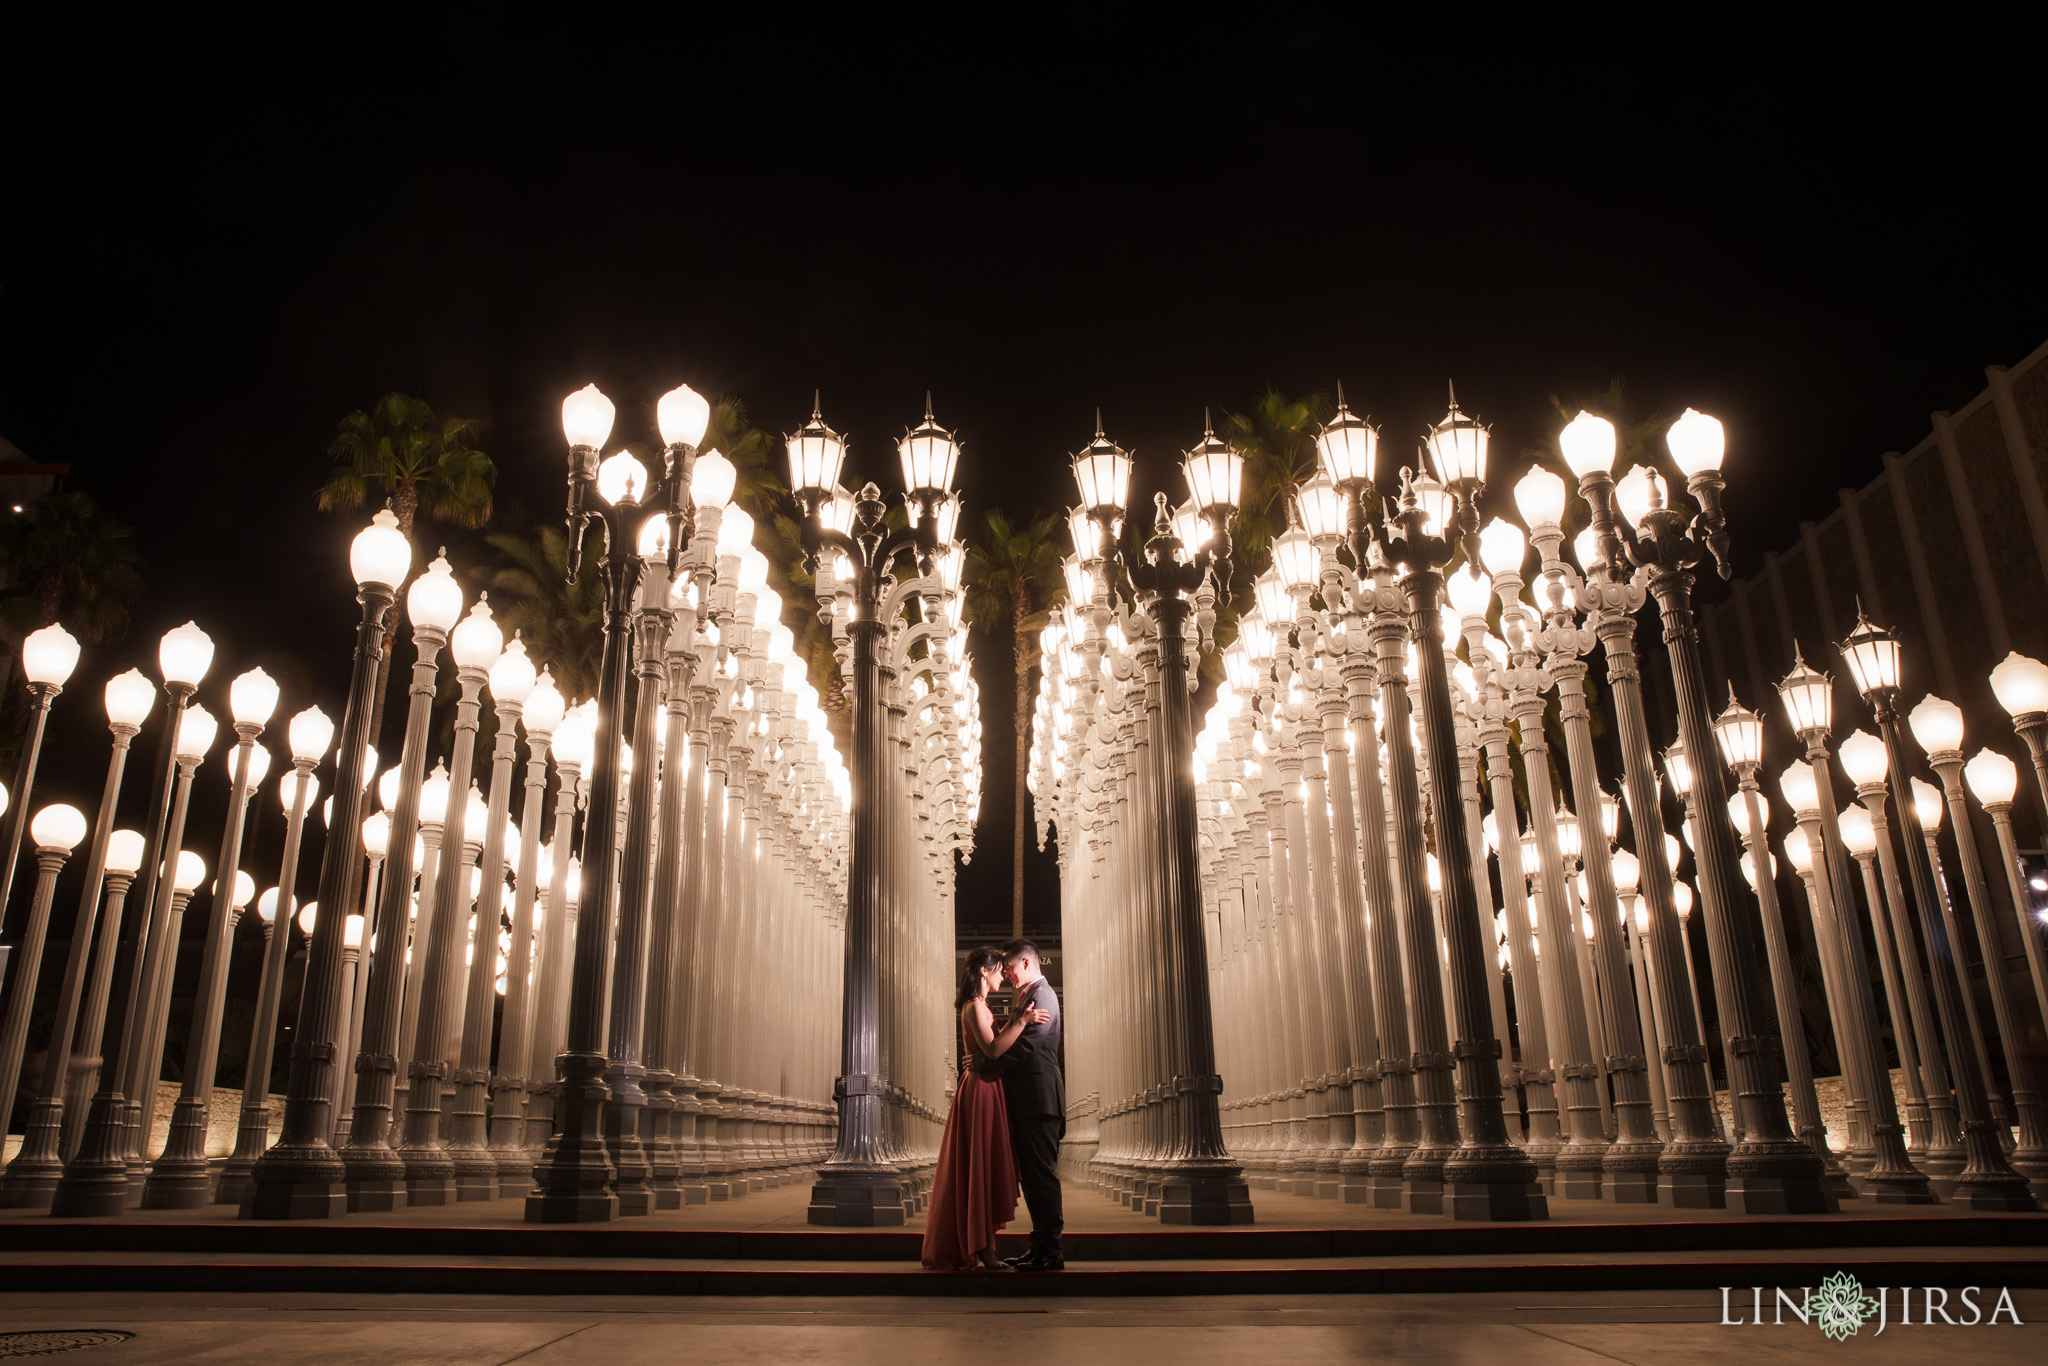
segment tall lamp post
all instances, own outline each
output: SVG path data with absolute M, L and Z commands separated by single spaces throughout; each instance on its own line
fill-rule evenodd
M 22 643 L 22 665 L 33 703 L 27 738 L 21 749 L 12 794 L 12 815 L 7 829 L 4 865 L 0 865 L 0 912 L 8 906 L 24 830 L 29 820 L 29 803 L 51 704 L 76 667 L 80 653 L 79 643 L 60 625 L 54 623 L 29 634 Z M 20 954 L 16 977 L 37 970 L 39 955 Z M 34 982 L 28 981 L 28 993 L 33 995 Z M 7 1087 L 11 1104 L 12 1080 Z
M 850 528 L 829 525 L 819 512 L 831 503 L 846 445 L 815 408 L 811 421 L 787 439 L 793 489 L 803 508 L 806 567 L 814 573 L 824 552 L 836 551 L 851 574 L 852 750 L 849 761 L 852 795 L 842 1013 L 841 1074 L 835 1086 L 841 1118 L 833 1153 L 818 1170 L 807 1219 L 817 1225 L 890 1225 L 903 1223 L 907 1180 L 887 1158 L 878 962 L 891 814 L 884 808 L 888 762 L 879 657 L 889 624 L 878 615 L 896 557 L 907 548 L 916 551 L 919 575 L 931 574 L 939 549 L 937 506 L 950 492 L 960 447 L 952 433 L 936 424 L 928 402 L 924 422 L 899 441 L 912 525 L 890 533 L 884 528 L 881 492 L 871 481 L 860 490 Z
M 2011 814 L 2018 783 L 2017 769 L 2011 760 L 1993 750 L 1983 749 L 1965 765 L 1965 777 L 1970 788 L 1994 824 L 2021 937 L 2042 1018 L 2048 1021 L 2048 954 L 2044 954 L 2040 933 L 2032 921 L 2026 880 L 2021 867 Z
M 1163 1223 L 1212 1224 L 1250 1223 L 1252 1211 L 1242 1170 L 1223 1144 L 1201 881 L 1187 641 L 1198 601 L 1203 609 L 1200 630 L 1208 635 L 1207 587 L 1212 580 L 1227 596 L 1232 547 L 1228 527 L 1240 501 L 1243 456 L 1211 434 L 1186 454 L 1182 470 L 1197 510 L 1208 531 L 1205 546 L 1190 548 L 1176 531 L 1165 494 L 1157 494 L 1154 529 L 1141 563 L 1126 561 L 1117 543 L 1130 485 L 1131 457 L 1100 433 L 1074 460 L 1074 473 L 1098 544 L 1079 547 L 1085 559 L 1102 558 L 1126 574 L 1151 625 L 1158 722 L 1151 739 L 1153 774 L 1165 779 L 1154 814 L 1161 823 L 1155 847 L 1163 856 L 1154 884 L 1162 922 L 1157 928 L 1175 1018 L 1164 1021 L 1166 1054 L 1176 1068 L 1164 1122 L 1174 1141 L 1146 1177 L 1160 1186 L 1158 1214 Z M 1305 907 L 1296 907 L 1296 920 L 1304 931 L 1309 923 Z
M 1455 1035 L 1448 1055 L 1416 1055 L 1418 1072 L 1455 1070 L 1461 1141 L 1442 1168 L 1443 1213 L 1458 1219 L 1514 1220 L 1548 1218 L 1547 1198 L 1537 1183 L 1536 1163 L 1508 1138 L 1499 1065 L 1503 1047 L 1490 1018 L 1486 980 L 1494 965 L 1494 945 L 1481 941 L 1477 892 L 1468 861 L 1454 855 L 1468 846 L 1464 806 L 1452 797 L 1459 766 L 1453 709 L 1443 646 L 1443 569 L 1462 546 L 1472 573 L 1480 563 L 1476 499 L 1485 486 L 1489 438 L 1488 430 L 1458 409 L 1453 395 L 1448 414 L 1425 438 L 1440 488 L 1424 505 L 1411 472 L 1403 469 L 1401 501 L 1377 528 L 1370 525 L 1361 505 L 1362 479 L 1338 482 L 1347 494 L 1350 536 L 1356 566 L 1365 570 L 1368 544 L 1376 541 L 1388 560 L 1402 567 L 1399 580 L 1415 642 L 1425 765 L 1440 794 L 1429 806 L 1435 846 L 1442 856 L 1442 916 Z M 1427 948 L 1427 913 L 1410 906 L 1411 938 L 1419 933 Z M 1434 958 L 1410 946 L 1410 962 Z
M 611 868 L 617 846 L 622 708 L 626 668 L 631 656 L 630 617 L 643 563 L 636 547 L 650 492 L 646 467 L 624 450 L 600 461 L 599 449 L 611 434 L 616 408 L 593 384 L 565 399 L 562 418 L 568 447 L 567 493 L 568 577 L 573 583 L 582 566 L 584 543 L 593 524 L 603 529 L 606 540 L 602 562 L 605 628 L 597 697 L 596 747 L 590 764 L 590 808 L 582 860 L 593 886 L 578 920 L 568 1002 L 566 1050 L 556 1058 L 555 1129 L 534 1169 L 535 1185 L 526 1200 L 525 1219 L 540 1223 L 606 1221 L 618 1216 L 620 1199 L 611 1188 L 617 1172 L 607 1151 L 604 1122 L 610 1091 L 605 1082 L 606 961 L 618 899 Z M 710 412 L 701 398 L 685 385 L 664 396 L 656 406 L 665 457 L 663 492 L 669 524 L 669 571 L 674 572 L 691 508 L 688 489 L 694 461 Z
M 343 942 L 348 908 L 356 904 L 361 860 L 356 834 L 361 824 L 370 717 L 383 647 L 383 622 L 411 568 L 412 550 L 388 509 L 379 511 L 351 545 L 350 566 L 362 608 L 333 788 L 334 806 L 320 866 L 317 900 L 331 911 L 318 922 L 309 947 L 280 1139 L 254 1166 L 240 1209 L 243 1218 L 283 1219 L 333 1217 L 345 1212 L 344 1165 L 327 1140 L 339 1091 L 338 1064 L 347 1024 Z M 288 889 L 279 895 L 288 905 Z
M 1994 1130 L 1983 1075 L 1966 1029 L 1953 949 L 1938 909 L 1937 892 L 1924 843 L 1919 811 L 1913 802 L 1898 718 L 1901 644 L 1896 634 L 1873 624 L 1859 612 L 1857 624 L 1841 647 L 1860 693 L 1869 702 L 1888 756 L 1891 775 L 1890 796 L 1906 857 L 1909 887 L 1924 939 L 1963 1132 L 1966 1162 L 1950 1201 L 1968 1209 L 2025 1211 L 2037 1208 L 2026 1179 L 2007 1164 Z

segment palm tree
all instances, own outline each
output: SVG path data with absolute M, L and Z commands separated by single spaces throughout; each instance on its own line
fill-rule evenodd
M 495 619 L 508 634 L 516 629 L 535 660 L 548 665 L 565 698 L 588 697 L 595 691 L 603 648 L 603 578 L 597 573 L 584 573 L 573 586 L 567 582 L 567 533 L 561 526 L 547 525 L 528 532 L 506 531 L 489 535 L 486 542 L 504 558 L 488 579 Z
M 90 494 L 80 491 L 53 491 L 34 504 L 27 514 L 0 523 L 0 619 L 12 641 L 59 620 L 85 642 L 104 643 L 121 638 L 129 625 L 129 608 L 142 595 L 141 560 L 130 526 L 107 514 Z M 0 670 L 0 690 L 10 683 L 15 656 L 11 650 Z
M 1226 414 L 1223 434 L 1246 459 L 1240 506 L 1233 523 L 1233 598 L 1240 583 L 1246 586 L 1268 565 L 1271 542 L 1287 524 L 1287 499 L 1297 485 L 1314 476 L 1319 461 L 1315 438 L 1335 406 L 1321 391 L 1291 399 L 1269 386 L 1247 412 Z
M 1000 509 L 985 512 L 982 539 L 968 547 L 964 573 L 968 594 L 967 610 L 978 623 L 1007 622 L 1014 665 L 1014 729 L 1015 745 L 1013 857 L 1013 938 L 1023 934 L 1024 855 L 1027 826 L 1026 797 L 1032 667 L 1040 661 L 1034 638 L 1063 591 L 1062 542 L 1057 533 L 1058 519 L 1047 515 L 1022 526 L 1014 525 Z
M 387 498 L 403 534 L 411 541 L 422 508 L 430 519 L 465 528 L 480 528 L 491 518 L 497 469 L 489 456 L 471 444 L 477 428 L 469 419 L 439 418 L 423 399 L 394 391 L 383 397 L 369 412 L 353 411 L 340 421 L 327 452 L 335 464 L 318 495 L 318 506 L 325 511 L 357 510 L 370 498 Z M 389 612 L 370 728 L 372 738 L 379 736 L 399 613 Z

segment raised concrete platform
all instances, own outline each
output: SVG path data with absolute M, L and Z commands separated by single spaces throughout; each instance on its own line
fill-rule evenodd
M 0 1219 L 0 1277 L 17 1290 L 213 1291 L 492 1294 L 791 1296 L 1096 1296 L 1405 1293 L 1713 1288 L 1722 1285 L 1806 1285 L 1835 1270 L 1847 1270 L 1868 1284 L 2048 1286 L 2048 1215 L 1959 1216 L 1941 1208 L 1766 1219 L 1557 1199 L 1544 1223 L 1459 1223 L 1262 1192 L 1258 1228 L 1168 1229 L 1085 1190 L 1069 1190 L 1068 1271 L 1053 1276 L 924 1272 L 917 1265 L 921 1218 L 905 1230 L 820 1229 L 805 1224 L 806 1191 L 793 1185 L 717 1206 L 700 1206 L 597 1226 L 527 1226 L 517 1199 L 300 1223 L 241 1222 L 223 1207 L 83 1221 L 16 1213 Z M 1003 1240 L 1005 1250 L 1023 1248 L 1022 1221 Z

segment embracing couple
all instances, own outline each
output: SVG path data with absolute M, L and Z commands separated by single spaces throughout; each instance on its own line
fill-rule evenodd
M 1021 1272 L 1063 1271 L 1061 1190 L 1055 1166 L 1065 1129 L 1064 1079 L 1060 1070 L 1061 1016 L 1057 995 L 1042 974 L 1042 957 L 1033 943 L 1019 939 L 997 949 L 978 948 L 968 953 L 956 1001 L 965 1059 L 943 1137 L 922 1252 L 922 1266 L 937 1270 L 1011 1267 Z M 994 1254 L 995 1235 L 1014 1217 L 1020 1181 L 1033 1224 L 1027 1253 L 1000 1262 Z M 1013 990 L 1008 1017 L 997 1023 L 986 998 L 1004 982 Z

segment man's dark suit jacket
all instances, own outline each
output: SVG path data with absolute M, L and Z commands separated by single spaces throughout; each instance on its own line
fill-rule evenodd
M 1062 1035 L 1062 1015 L 1057 994 L 1043 976 L 1017 991 L 1011 1007 L 1013 1013 L 1035 1006 L 1049 1013 L 1049 1021 L 1028 1025 L 1000 1058 L 979 1060 L 984 1070 L 1002 1076 L 1007 1107 L 1012 1123 L 1038 1118 L 1064 1118 L 1066 1108 L 1063 1076 L 1059 1064 Z

